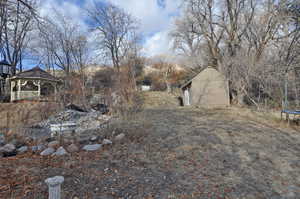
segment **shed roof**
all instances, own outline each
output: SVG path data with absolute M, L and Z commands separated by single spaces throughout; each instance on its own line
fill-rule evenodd
M 15 75 L 12 79 L 44 79 L 52 81 L 60 81 L 60 80 L 47 72 L 41 69 L 41 68 L 37 66 L 29 70 L 22 72 L 19 73 Z
M 203 71 L 209 68 L 212 68 L 216 70 L 217 71 L 218 71 L 215 67 L 209 66 L 205 67 L 204 68 L 199 71 L 201 72 L 199 72 L 195 75 L 190 78 L 184 83 L 182 84 L 180 88 L 182 89 L 183 88 L 190 84 L 196 76 L 197 76 Z

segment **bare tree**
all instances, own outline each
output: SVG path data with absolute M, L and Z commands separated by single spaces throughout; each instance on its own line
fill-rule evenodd
M 173 39 L 173 47 L 176 53 L 183 56 L 188 58 L 183 61 L 188 62 L 187 65 L 191 67 L 192 68 L 200 68 L 203 64 L 201 59 L 203 58 L 203 54 L 201 53 L 203 49 L 204 45 L 203 44 L 203 37 L 200 35 L 195 33 L 195 29 L 197 26 L 197 24 L 193 17 L 189 13 L 185 13 L 187 14 L 181 18 L 176 20 L 175 23 L 176 28 L 170 32 L 170 35 Z
M 32 25 L 36 16 L 34 10 L 36 6 L 36 0 L 6 0 L 0 2 L 0 20 L 1 18 L 0 27 L 0 41 L 1 53 L 4 58 L 8 60 L 12 68 L 12 73 L 15 74 L 17 69 L 22 70 L 22 56 L 26 48 L 27 40 L 29 34 L 33 29 Z
M 93 29 L 98 33 L 99 49 L 100 51 L 105 52 L 105 54 L 109 56 L 114 67 L 119 71 L 122 62 L 127 55 L 131 53 L 130 50 L 136 44 L 136 40 L 138 39 L 136 31 L 137 29 L 137 24 L 133 17 L 125 12 L 125 11 L 114 5 L 109 3 L 105 4 L 98 4 L 94 3 L 92 7 L 87 10 L 88 15 L 89 15 L 93 25 Z
M 87 40 L 84 32 L 79 29 L 79 25 L 73 22 L 73 21 L 57 11 L 53 10 L 55 14 L 53 18 L 45 18 L 41 23 L 40 28 L 40 32 L 39 36 L 40 40 L 39 47 L 36 53 L 42 57 L 42 62 L 47 66 L 54 69 L 59 68 L 63 70 L 68 77 L 71 71 L 77 70 L 81 71 L 86 65 L 88 61 L 88 55 Z
M 180 50 L 184 49 L 193 50 L 195 45 L 199 51 L 201 62 L 205 64 L 204 60 L 206 56 L 208 60 L 205 65 L 212 65 L 224 73 L 230 81 L 233 96 L 235 96 L 238 103 L 243 104 L 246 98 L 253 104 L 257 106 L 262 95 L 269 98 L 275 93 L 275 87 L 280 85 L 288 65 L 292 65 L 297 59 L 296 46 L 299 36 L 297 36 L 299 20 L 299 4 L 293 1 L 257 0 L 228 0 L 224 1 L 216 0 L 183 0 L 184 4 L 184 16 L 177 21 L 174 37 L 175 47 Z

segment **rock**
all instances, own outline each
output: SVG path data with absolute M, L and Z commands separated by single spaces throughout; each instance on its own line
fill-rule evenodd
M 16 149 L 15 145 L 11 144 L 5 144 L 7 145 L 3 145 L 5 146 L 3 147 L 6 152 L 10 152 Z
M 0 148 L 0 154 L 4 155 L 3 156 L 3 157 L 7 157 L 14 156 L 17 154 L 15 145 L 11 144 L 8 144 L 4 145 L 4 146 Z
M 26 137 L 24 141 L 26 145 L 30 145 L 34 140 L 34 139 L 30 137 Z
M 122 140 L 125 136 L 125 134 L 123 133 L 120 134 L 115 137 L 116 142 L 117 141 L 118 141 Z
M 108 140 L 109 139 L 104 139 L 102 142 L 103 145 L 108 145 L 112 144 L 112 141 Z
M 45 156 L 47 156 L 52 154 L 56 151 L 52 148 L 48 148 L 46 149 L 40 153 L 40 155 Z
M 87 112 L 87 111 L 80 107 L 74 104 L 71 104 L 71 103 L 67 105 L 66 106 L 65 108 L 69 110 L 74 110 L 80 112 Z
M 17 139 L 12 139 L 10 142 L 10 144 L 12 144 L 17 148 L 19 148 L 25 145 L 25 142 Z
M 44 145 L 38 145 L 36 146 L 32 146 L 31 149 L 33 152 L 41 151 L 46 148 L 45 147 Z
M 91 143 L 92 142 L 96 142 L 99 138 L 98 136 L 94 136 L 90 138 Z
M 48 147 L 51 148 L 56 148 L 60 145 L 59 141 L 53 141 L 49 143 L 48 142 Z
M 68 154 L 66 150 L 62 147 L 62 146 L 58 148 L 56 152 L 51 155 L 53 155 L 60 156 Z
M 100 149 L 102 145 L 100 144 L 95 144 L 93 145 L 85 145 L 83 148 L 83 150 L 88 151 L 95 151 Z
M 46 140 L 45 141 L 49 143 L 56 140 L 55 139 L 54 137 L 48 137 L 44 139 Z
M 28 151 L 28 147 L 27 146 L 23 146 L 17 149 L 18 154 L 22 154 L 27 152 Z
M 67 147 L 67 151 L 71 153 L 78 152 L 79 150 L 79 148 L 74 144 L 72 144 Z
M 97 104 L 92 105 L 92 109 L 98 111 L 102 114 L 107 114 L 109 111 L 108 106 L 104 104 L 99 103 Z
M 5 137 L 3 133 L 0 133 L 0 146 L 6 145 L 5 144 L 6 142 Z
M 88 144 L 89 143 L 90 143 L 89 139 L 84 137 L 81 137 L 77 138 L 77 139 L 79 143 L 79 144 L 84 145 Z

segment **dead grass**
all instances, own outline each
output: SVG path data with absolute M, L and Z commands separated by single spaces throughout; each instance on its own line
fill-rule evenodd
M 21 129 L 25 127 L 29 126 L 46 119 L 52 114 L 53 114 L 59 110 L 60 108 L 59 104 L 54 103 L 40 102 L 25 102 L 21 103 L 0 103 L 0 129 L 6 129 L 6 131 L 10 131 L 9 130 L 13 131 L 17 129 Z
M 284 117 L 282 121 L 281 119 L 280 112 L 281 114 L 280 110 L 268 109 L 270 110 L 263 110 L 259 111 L 247 108 L 238 107 L 234 106 L 232 106 L 224 110 L 227 115 L 233 118 L 237 119 L 253 121 L 261 124 L 268 125 L 271 127 L 274 127 L 289 130 L 287 129 L 299 130 L 300 126 L 297 124 L 292 122 L 289 126 Z
M 105 147 L 99 151 L 90 153 L 82 152 L 58 158 L 50 157 L 42 157 L 29 153 L 12 158 L 1 159 L 0 170 L 0 198 L 47 198 L 47 188 L 44 181 L 49 176 L 62 175 L 66 178 L 62 188 L 64 198 L 104 198 L 108 199 L 127 198 L 139 199 L 158 198 L 169 198 L 188 199 L 196 198 L 225 199 L 236 199 L 240 198 L 251 199 L 280 198 L 298 199 L 300 192 L 300 158 L 299 151 L 300 135 L 298 131 L 278 123 L 278 118 L 265 113 L 242 108 L 234 107 L 222 109 L 204 109 L 169 107 L 165 107 L 163 103 L 154 101 L 162 95 L 158 92 L 148 98 L 148 106 L 155 105 L 155 107 L 147 108 L 133 119 L 123 121 L 121 120 L 112 125 L 110 131 L 98 135 L 113 139 L 112 132 L 126 134 L 125 139 L 110 146 Z M 164 95 L 165 103 L 174 97 Z M 151 95 L 151 92 L 144 95 Z
M 151 91 L 149 92 L 144 92 L 142 93 L 144 100 L 144 106 L 145 108 L 162 107 L 178 107 L 179 105 L 179 101 L 177 96 L 166 92 L 155 91 Z

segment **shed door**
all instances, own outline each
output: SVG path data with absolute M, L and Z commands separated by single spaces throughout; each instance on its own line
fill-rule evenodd
M 184 97 L 185 105 L 189 106 L 190 104 L 190 94 L 189 89 L 185 89 L 184 92 Z

